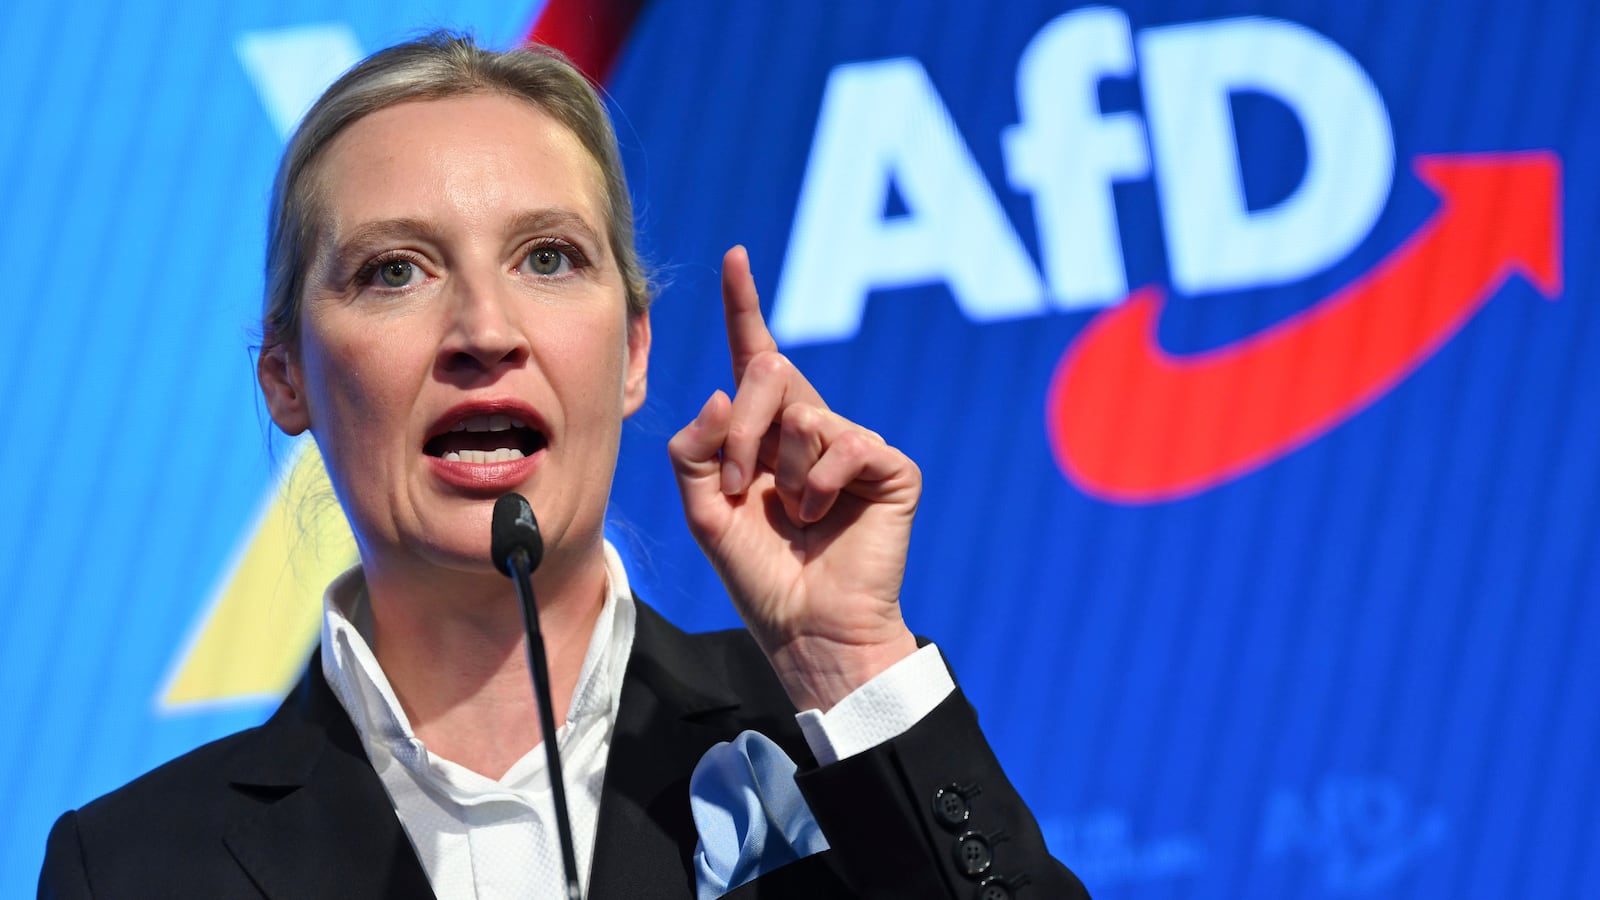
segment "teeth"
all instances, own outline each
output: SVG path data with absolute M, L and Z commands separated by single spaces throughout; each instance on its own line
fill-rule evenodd
M 524 458 L 524 454 L 519 448 L 500 448 L 492 451 L 474 450 L 451 451 L 444 454 L 443 459 L 450 461 L 456 461 L 476 464 L 506 462 Z
M 504 415 L 490 415 L 488 416 L 475 416 L 457 423 L 451 428 L 451 432 L 497 432 L 506 431 L 514 427 L 519 428 L 527 428 L 526 424 L 522 420 Z

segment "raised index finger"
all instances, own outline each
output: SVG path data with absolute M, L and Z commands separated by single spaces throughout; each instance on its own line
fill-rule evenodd
M 736 245 L 724 255 L 721 273 L 721 283 L 727 333 L 735 386 L 742 382 L 746 368 L 753 357 L 762 352 L 777 350 L 777 344 L 767 327 L 761 311 L 759 298 L 750 269 L 748 254 L 743 245 Z

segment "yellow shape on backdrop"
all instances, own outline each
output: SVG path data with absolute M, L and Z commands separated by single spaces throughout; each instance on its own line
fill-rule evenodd
M 253 529 L 221 580 L 193 637 L 181 651 L 160 699 L 160 706 L 172 712 L 191 706 L 275 699 L 284 695 L 301 673 L 320 630 L 322 593 L 330 580 L 357 561 L 355 542 L 341 509 L 335 501 L 322 460 L 312 440 L 304 439 L 297 444 L 287 478 L 273 490 Z

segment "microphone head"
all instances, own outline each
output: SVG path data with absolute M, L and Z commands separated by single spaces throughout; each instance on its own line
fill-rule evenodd
M 520 549 L 527 553 L 530 573 L 537 568 L 542 558 L 543 544 L 538 525 L 530 504 L 522 495 L 512 492 L 498 498 L 494 509 L 491 530 L 491 559 L 495 567 L 510 578 L 512 574 L 510 560 L 514 552 Z

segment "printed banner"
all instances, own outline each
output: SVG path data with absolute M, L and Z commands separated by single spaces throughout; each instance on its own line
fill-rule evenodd
M 730 387 L 716 265 L 729 245 L 746 244 L 776 338 L 832 405 L 908 452 L 926 478 L 903 598 L 907 621 L 941 646 L 1055 851 L 1099 898 L 1580 897 L 1600 879 L 1600 722 L 1588 693 L 1600 670 L 1600 382 L 1595 161 L 1600 153 L 1600 7 L 1579 1 L 1463 3 L 1149 0 L 1121 3 L 724 3 L 695 0 L 268 4 L 178 1 L 134 6 L 88 2 L 7 10 L 0 97 L 0 225 L 14 301 L 0 342 L 0 406 L 8 423 L 0 498 L 0 678 L 21 709 L 1 735 L 0 895 L 31 893 L 53 818 L 202 742 L 263 720 L 314 650 L 322 587 L 356 555 L 313 446 L 271 435 L 249 354 L 260 301 L 265 202 L 282 142 L 322 87 L 364 54 L 437 25 L 467 29 L 497 48 L 537 34 L 564 47 L 605 85 L 630 175 L 644 250 L 663 289 L 652 315 L 651 397 L 626 428 L 609 523 L 640 595 L 688 629 L 732 626 L 738 620 L 685 528 L 664 445 L 714 389 Z

